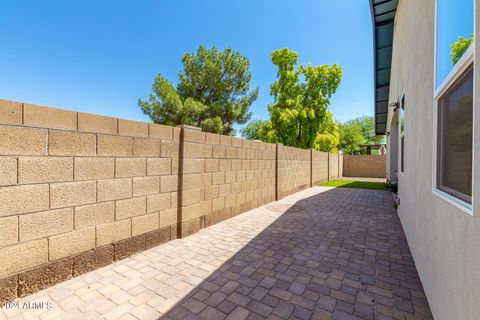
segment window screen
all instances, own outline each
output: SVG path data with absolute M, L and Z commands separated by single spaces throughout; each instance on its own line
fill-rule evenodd
M 470 67 L 452 86 L 438 101 L 438 157 L 437 188 L 461 199 L 471 204 L 472 186 L 472 147 L 473 117 L 473 67 Z

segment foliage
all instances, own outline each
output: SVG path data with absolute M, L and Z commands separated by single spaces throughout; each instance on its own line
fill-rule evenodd
M 339 124 L 340 138 L 339 148 L 346 154 L 361 154 L 365 152 L 359 146 L 366 144 L 379 144 L 384 143 L 384 136 L 377 136 L 375 133 L 375 119 L 371 116 L 362 116 Z
M 366 144 L 367 141 L 363 135 L 362 128 L 357 122 L 353 124 L 339 124 L 340 135 L 340 139 L 339 148 L 346 154 L 360 154 L 362 151 L 359 145 Z
M 264 123 L 264 125 L 260 128 L 259 132 L 260 140 L 269 143 L 278 143 L 279 141 L 278 135 L 276 133 L 271 120 L 269 120 Z
M 305 148 L 312 148 L 317 140 L 317 146 L 324 145 L 326 140 L 328 145 L 332 143 L 334 137 L 318 136 L 326 119 L 326 113 L 331 97 L 339 86 L 342 74 L 341 68 L 337 65 L 305 66 L 301 65 L 295 70 L 298 59 L 298 53 L 285 48 L 272 52 L 272 62 L 278 67 L 277 79 L 271 86 L 271 93 L 275 102 L 268 107 L 271 118 L 261 130 L 263 136 L 270 142 L 274 141 L 283 143 L 284 145 Z
M 252 114 L 247 111 L 251 105 L 258 97 L 258 88 L 250 90 L 251 73 L 249 69 L 250 64 L 249 60 L 237 51 L 227 48 L 220 52 L 216 48 L 206 49 L 201 45 L 195 53 L 187 53 L 182 57 L 183 71 L 179 71 L 179 81 L 176 90 L 169 81 L 160 75 L 156 76 L 148 102 L 139 99 L 138 103 L 143 112 L 151 117 L 152 121 L 156 123 L 171 125 L 186 124 L 202 127 L 204 131 L 219 133 L 230 135 L 234 133 L 233 124 L 245 124 L 250 118 Z
M 337 123 L 333 119 L 333 115 L 331 111 L 327 111 L 325 115 L 325 121 L 321 124 L 321 128 L 314 141 L 313 145 L 313 149 L 320 151 L 322 151 L 335 153 L 339 152 L 337 148 L 339 144 L 340 137 Z
M 462 36 L 461 35 L 455 43 L 451 44 L 451 50 L 450 55 L 453 65 L 454 65 L 459 61 L 462 56 L 472 43 L 473 41 L 473 34 L 468 38 L 466 38 Z
M 339 179 L 341 180 L 332 180 L 322 184 L 320 185 L 322 186 L 336 187 L 345 188 L 358 188 L 362 189 L 383 190 L 387 190 L 387 188 L 384 183 L 378 182 L 363 181 L 343 180 Z
M 384 139 L 384 137 L 380 135 L 376 135 L 375 128 L 375 118 L 372 116 L 367 116 L 365 115 L 348 121 L 344 124 L 350 125 L 351 124 L 358 124 L 361 128 L 362 134 L 366 140 L 367 145 L 368 144 L 381 144 Z
M 252 140 L 261 140 L 261 130 L 265 125 L 267 121 L 265 120 L 251 120 L 247 125 L 243 127 L 240 131 L 241 136 L 247 139 Z
M 149 115 L 154 123 L 166 124 L 166 125 L 189 124 L 197 124 L 200 115 L 204 113 L 207 107 L 201 103 L 189 98 L 182 102 L 182 100 L 175 89 L 169 81 L 160 75 L 155 78 L 155 82 L 152 87 L 153 94 L 150 94 L 149 102 L 139 100 L 139 105 L 143 112 Z

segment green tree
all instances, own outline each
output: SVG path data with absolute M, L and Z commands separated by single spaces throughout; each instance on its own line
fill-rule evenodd
M 237 51 L 227 48 L 220 52 L 216 48 L 206 49 L 201 45 L 195 53 L 187 53 L 182 57 L 183 70 L 179 72 L 179 82 L 176 88 L 166 79 L 160 75 L 156 76 L 148 102 L 140 99 L 138 104 L 144 113 L 150 116 L 153 122 L 167 125 L 187 124 L 201 127 L 205 131 L 232 135 L 234 131 L 233 127 L 234 123 L 243 124 L 250 120 L 251 114 L 248 110 L 251 105 L 258 97 L 258 88 L 250 90 L 251 73 L 249 70 L 250 64 L 249 60 Z
M 259 132 L 260 140 L 264 142 L 271 143 L 276 143 L 280 142 L 277 134 L 274 128 L 271 120 L 267 120 L 264 124 L 259 130 Z
M 261 140 L 261 130 L 265 125 L 267 121 L 265 120 L 251 120 L 247 125 L 240 129 L 240 132 L 241 136 L 247 139 L 252 140 Z
M 363 134 L 362 127 L 357 123 L 344 123 L 346 124 L 339 123 L 340 138 L 339 147 L 345 154 L 361 154 L 362 150 L 359 146 L 367 143 L 367 141 Z
M 158 74 L 155 79 L 152 89 L 153 93 L 150 94 L 149 102 L 145 102 L 140 99 L 138 103 L 144 113 L 150 116 L 153 122 L 156 123 L 169 125 L 186 124 L 199 125 L 198 120 L 208 107 L 203 104 L 190 98 L 183 101 L 180 97 L 175 89 L 169 81 Z
M 365 152 L 359 146 L 366 144 L 379 144 L 384 143 L 385 137 L 383 136 L 377 136 L 375 132 L 375 120 L 373 116 L 360 116 L 362 117 L 355 118 L 339 124 L 340 138 L 339 148 L 348 154 L 361 154 Z
M 306 148 L 312 148 L 326 118 L 327 109 L 330 103 L 330 98 L 334 94 L 340 83 L 342 75 L 341 67 L 337 65 L 306 66 L 302 65 L 295 69 L 298 59 L 298 53 L 285 48 L 272 52 L 272 62 L 278 67 L 277 79 L 271 86 L 271 94 L 274 99 L 274 103 L 268 106 L 271 119 L 262 129 L 264 137 L 280 142 L 285 145 Z
M 385 137 L 380 135 L 376 135 L 375 128 L 375 120 L 373 116 L 367 116 L 365 115 L 360 117 L 350 120 L 345 123 L 347 125 L 356 124 L 361 127 L 362 134 L 365 138 L 366 144 L 379 144 L 383 142 L 384 138 Z
M 333 119 L 333 115 L 331 111 L 327 111 L 325 115 L 325 120 L 322 124 L 320 130 L 315 139 L 313 145 L 313 149 L 320 151 L 336 153 L 338 152 L 338 148 L 340 136 L 338 127 L 337 123 Z
M 466 38 L 462 36 L 460 36 L 456 42 L 452 44 L 451 45 L 451 50 L 450 55 L 453 65 L 454 65 L 458 62 L 465 52 L 473 42 L 473 34 L 469 37 L 471 38 Z

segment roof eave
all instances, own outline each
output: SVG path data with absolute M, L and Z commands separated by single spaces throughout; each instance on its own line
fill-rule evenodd
M 386 133 L 388 113 L 388 97 L 390 82 L 391 55 L 393 40 L 393 31 L 394 21 L 398 0 L 370 0 L 370 6 L 372 18 L 373 36 L 374 62 L 374 83 L 375 91 L 374 95 L 375 103 L 375 131 L 377 135 L 382 135 Z M 381 31 L 382 39 L 377 39 L 377 31 Z M 378 73 L 383 75 L 383 81 L 379 81 Z M 379 66 L 378 60 L 385 65 Z M 382 41 L 386 41 L 386 45 L 382 45 Z M 379 92 L 383 92 L 383 96 L 379 96 Z M 382 22 L 376 20 L 381 17 Z M 381 54 L 381 60 L 377 57 Z

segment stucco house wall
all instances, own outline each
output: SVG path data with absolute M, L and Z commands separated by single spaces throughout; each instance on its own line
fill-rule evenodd
M 400 204 L 398 212 L 403 227 L 433 314 L 436 319 L 479 319 L 480 311 L 480 219 L 480 168 L 478 161 L 474 161 L 473 215 L 467 213 L 437 195 L 433 191 L 433 174 L 435 138 L 433 134 L 434 126 L 434 76 L 435 0 L 400 0 L 395 21 L 389 103 L 396 102 L 405 91 L 405 115 L 406 119 L 405 138 L 405 173 L 398 173 Z M 474 103 L 474 159 L 480 159 L 480 115 L 477 99 Z M 395 146 L 391 141 L 397 136 L 396 133 L 390 135 L 388 175 L 392 175 L 393 169 L 397 165 L 399 150 L 393 150 Z M 390 107 L 387 131 L 396 129 L 394 115 Z M 476 0 L 476 22 L 475 31 L 479 30 L 479 16 L 480 0 Z M 479 71 L 475 67 L 475 95 L 480 96 L 478 81 Z M 480 53 L 475 49 L 477 62 Z

